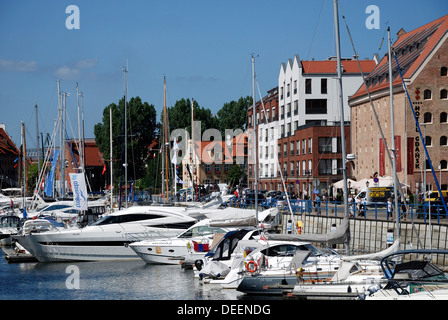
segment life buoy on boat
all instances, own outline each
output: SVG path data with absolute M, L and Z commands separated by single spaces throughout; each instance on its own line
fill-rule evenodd
M 250 261 L 246 264 L 246 268 L 248 272 L 253 273 L 257 271 L 258 266 L 256 262 L 252 260 Z
M 268 267 L 268 261 L 267 257 L 263 255 L 264 256 L 259 257 L 259 259 L 257 261 L 258 266 L 262 267 L 263 266 Z

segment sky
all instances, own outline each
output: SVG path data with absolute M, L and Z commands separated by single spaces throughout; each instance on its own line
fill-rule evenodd
M 102 121 L 103 109 L 112 103 L 117 103 L 124 96 L 125 86 L 123 67 L 127 68 L 127 98 L 139 96 L 142 100 L 154 105 L 159 117 L 163 107 L 163 77 L 167 79 L 167 107 L 184 98 L 195 99 L 201 106 L 217 113 L 225 103 L 247 96 L 252 96 L 252 54 L 255 58 L 256 79 L 262 94 L 278 85 L 280 66 L 296 54 L 303 60 L 323 60 L 336 55 L 333 12 L 333 0 L 228 0 L 224 1 L 204 0 L 168 0 L 164 1 L 144 0 L 119 1 L 115 0 L 0 0 L 0 120 L 18 147 L 21 143 L 21 122 L 25 123 L 27 147 L 36 147 L 36 103 L 39 132 L 52 134 L 58 111 L 58 79 L 62 91 L 71 94 L 67 98 L 67 132 L 70 137 L 78 137 L 76 83 L 83 96 L 85 138 L 94 138 L 93 126 Z M 351 32 L 356 50 L 361 59 L 370 58 L 377 52 L 381 57 L 387 53 L 387 43 L 381 44 L 383 38 L 387 40 L 386 28 L 390 25 L 393 42 L 400 28 L 409 31 L 448 14 L 448 0 L 339 0 L 341 57 L 350 57 L 354 54 L 345 23 Z M 71 5 L 77 6 L 79 14 L 71 9 Z M 368 9 L 373 5 L 377 7 L 376 12 Z

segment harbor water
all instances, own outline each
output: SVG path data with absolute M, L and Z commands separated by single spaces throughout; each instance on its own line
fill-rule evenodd
M 224 289 L 220 287 L 201 283 L 198 278 L 194 277 L 193 270 L 184 269 L 177 265 L 149 265 L 142 261 L 75 262 L 69 263 L 53 263 L 31 262 L 10 263 L 5 259 L 4 252 L 0 249 L 0 300 L 239 300 L 243 295 L 235 290 Z

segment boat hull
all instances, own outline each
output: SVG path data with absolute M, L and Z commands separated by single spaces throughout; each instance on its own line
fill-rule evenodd
M 107 231 L 101 230 L 89 231 L 88 227 L 84 229 L 79 229 L 72 231 L 67 230 L 60 232 L 46 232 L 35 234 L 13 236 L 16 240 L 34 256 L 40 262 L 86 261 L 127 260 L 139 260 L 140 258 L 128 245 L 135 240 L 154 240 L 155 234 L 160 234 L 160 230 L 153 232 L 148 228 L 140 227 L 142 228 L 127 231 L 116 229 Z M 164 230 L 163 236 L 173 236 L 178 234 L 183 230 L 175 229 Z

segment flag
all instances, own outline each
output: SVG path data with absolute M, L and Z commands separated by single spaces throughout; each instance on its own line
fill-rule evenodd
M 85 177 L 83 173 L 69 173 L 70 178 L 72 187 L 73 194 L 73 198 L 74 206 L 76 210 L 87 210 L 88 206 L 87 205 L 87 190 L 85 181 Z
M 52 196 L 53 186 L 53 182 L 56 168 L 58 155 L 59 155 L 60 150 L 55 150 L 53 156 L 51 168 L 50 172 L 46 180 L 45 191 L 45 193 L 46 195 L 51 197 Z
M 177 151 L 179 148 L 178 144 L 176 140 L 174 140 L 173 149 L 172 148 L 173 152 L 173 156 L 171 162 L 172 163 L 176 165 L 177 163 Z
M 106 164 L 104 164 L 103 171 L 102 170 L 102 174 L 103 176 L 106 171 Z
M 234 193 L 235 194 L 238 199 L 239 197 L 239 195 L 238 190 L 235 190 Z

